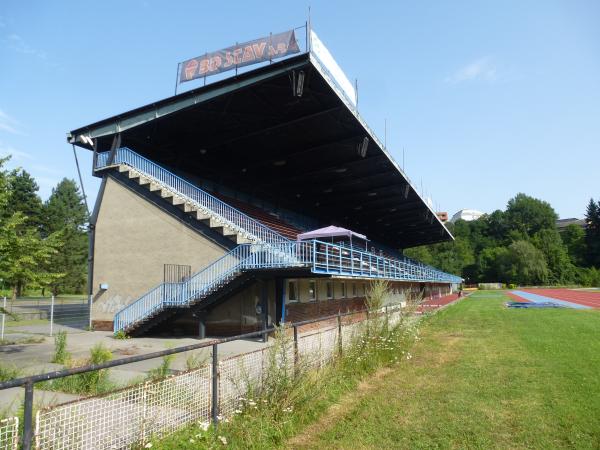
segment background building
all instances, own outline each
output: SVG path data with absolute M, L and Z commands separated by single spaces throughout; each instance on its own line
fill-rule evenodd
M 471 221 L 479 219 L 484 213 L 477 210 L 471 209 L 462 209 L 455 213 L 449 221 L 453 223 L 460 219 L 460 220 Z

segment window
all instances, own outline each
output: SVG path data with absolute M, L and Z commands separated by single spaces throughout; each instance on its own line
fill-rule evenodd
M 327 299 L 332 299 L 333 297 L 333 282 L 331 281 L 327 281 L 326 284 L 326 295 Z
M 357 297 L 357 288 L 356 283 L 353 283 L 352 286 L 352 295 L 353 297 Z
M 296 302 L 299 300 L 298 293 L 298 284 L 297 280 L 289 280 L 288 283 L 288 301 L 291 302 Z
M 316 284 L 314 280 L 311 280 L 309 281 L 308 298 L 311 302 L 312 301 L 316 300 Z
M 346 282 L 341 282 L 341 298 L 345 298 L 347 297 L 346 286 Z

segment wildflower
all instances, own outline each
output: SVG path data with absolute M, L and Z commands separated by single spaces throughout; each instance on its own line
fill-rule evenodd
M 234 412 L 234 414 L 240 414 L 243 412 L 239 409 L 236 409 Z
M 227 445 L 227 441 L 226 437 L 222 436 L 218 436 L 218 438 L 221 442 L 223 445 Z
M 190 437 L 189 442 L 193 444 L 194 442 L 195 444 L 195 441 L 192 437 L 191 439 Z
M 204 431 L 207 431 L 210 425 L 208 422 L 199 422 L 199 424 L 200 428 Z
M 149 442 L 143 447 L 146 448 L 150 448 L 154 445 L 150 442 Z

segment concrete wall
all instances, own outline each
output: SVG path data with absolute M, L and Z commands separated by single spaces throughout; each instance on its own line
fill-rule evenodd
M 235 335 L 255 331 L 262 329 L 263 316 L 258 314 L 256 310 L 261 301 L 262 285 L 263 281 L 256 281 L 241 291 L 233 295 L 222 303 L 211 309 L 206 318 L 206 329 L 207 335 L 216 336 L 220 336 Z M 276 321 L 275 284 L 275 280 L 266 280 L 267 296 L 267 326 L 273 325 Z
M 164 271 L 164 264 L 190 265 L 193 274 L 226 253 L 225 249 L 208 239 L 112 178 L 108 177 L 101 200 L 95 230 L 93 284 L 93 305 L 92 318 L 100 326 L 102 322 L 112 321 L 114 313 L 163 281 Z M 99 289 L 100 283 L 107 283 L 110 287 L 105 292 Z

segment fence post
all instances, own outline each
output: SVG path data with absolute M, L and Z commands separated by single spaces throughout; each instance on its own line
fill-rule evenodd
M 343 350 L 342 333 L 341 318 L 341 314 L 339 310 L 338 312 L 337 320 L 338 324 L 338 334 L 339 356 L 341 357 L 343 354 Z
M 53 336 L 53 326 L 54 310 L 54 306 L 55 298 L 53 294 L 51 298 L 50 318 L 50 336 Z
M 88 307 L 89 311 L 88 312 L 89 316 L 89 320 L 88 327 L 90 331 L 93 331 L 92 326 L 92 296 L 90 293 L 88 301 Z
M 31 450 L 32 446 L 33 436 L 32 424 L 33 404 L 33 394 L 34 386 L 32 381 L 28 381 L 25 385 L 24 413 L 23 445 L 23 450 Z
M 213 344 L 212 349 L 212 406 L 211 404 L 212 419 L 213 423 L 216 427 L 218 423 L 219 407 L 218 402 L 219 402 L 218 389 L 218 377 L 219 373 L 218 368 L 218 344 Z
M 294 366 L 296 369 L 298 362 L 299 357 L 298 348 L 298 330 L 296 325 L 294 325 L 293 328 L 294 349 Z

